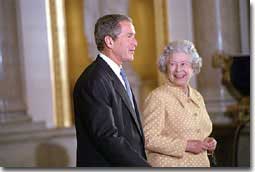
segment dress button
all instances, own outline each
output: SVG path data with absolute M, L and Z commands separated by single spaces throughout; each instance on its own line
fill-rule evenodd
M 199 114 L 195 113 L 192 115 L 196 116 Z
M 197 133 L 200 133 L 200 129 L 197 129 Z

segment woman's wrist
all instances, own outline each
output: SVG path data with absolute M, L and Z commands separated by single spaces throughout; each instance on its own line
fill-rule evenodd
M 214 151 L 212 150 L 207 150 L 207 154 L 209 155 L 213 155 L 214 153 Z

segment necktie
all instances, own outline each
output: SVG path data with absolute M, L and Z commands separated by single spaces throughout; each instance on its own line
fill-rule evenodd
M 121 76 L 124 81 L 127 93 L 132 104 L 132 105 L 134 109 L 134 105 L 131 91 L 129 83 L 127 79 L 126 73 L 125 72 L 123 68 L 121 68 L 120 73 Z

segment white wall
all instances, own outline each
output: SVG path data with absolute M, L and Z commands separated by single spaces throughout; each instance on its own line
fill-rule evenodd
M 26 98 L 27 106 L 27 112 L 29 116 L 31 116 L 34 121 L 46 121 L 47 126 L 50 127 L 54 125 L 53 118 L 52 94 L 50 70 L 49 56 L 46 19 L 45 0 L 17 0 L 18 11 L 17 16 L 20 21 L 19 24 L 21 44 L 23 53 L 24 63 L 25 85 Z
M 192 10 L 192 0 L 168 0 L 168 30 L 169 36 L 168 40 L 171 41 L 176 40 L 180 40 L 184 39 L 189 40 L 193 42 L 193 29 Z M 196 75 L 191 78 L 190 84 L 195 88 L 197 87 L 196 80 Z
M 168 20 L 169 34 L 169 39 L 170 41 L 174 40 L 185 39 L 192 41 L 193 41 L 193 27 L 192 22 L 193 24 L 192 15 L 192 0 L 168 0 L 168 14 L 169 22 Z

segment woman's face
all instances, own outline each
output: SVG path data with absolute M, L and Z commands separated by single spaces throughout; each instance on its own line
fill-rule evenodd
M 191 63 L 192 61 L 191 56 L 188 55 L 184 53 L 174 53 L 170 56 L 167 67 L 167 71 L 168 79 L 175 85 L 184 88 L 186 88 L 189 82 L 189 81 L 193 74 L 192 63 Z

